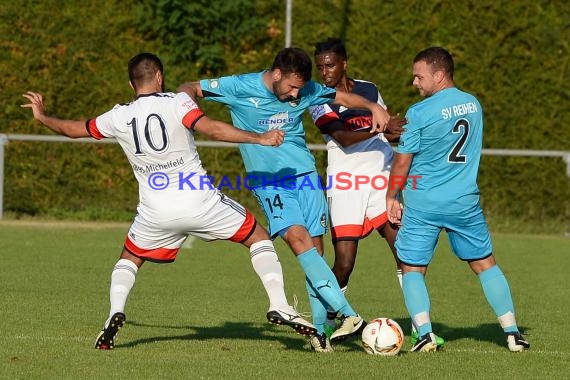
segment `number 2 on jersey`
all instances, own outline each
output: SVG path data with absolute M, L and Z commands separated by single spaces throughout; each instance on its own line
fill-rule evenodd
M 451 151 L 448 156 L 448 162 L 455 163 L 465 163 L 468 156 L 460 154 L 467 140 L 469 133 L 469 122 L 464 119 L 459 119 L 455 124 L 452 130 L 452 134 L 461 134 L 458 140 Z

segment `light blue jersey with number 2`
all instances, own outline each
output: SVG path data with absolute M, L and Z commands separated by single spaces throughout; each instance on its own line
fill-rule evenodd
M 408 123 L 398 145 L 398 152 L 414 154 L 409 176 L 422 176 L 414 179 L 409 177 L 403 192 L 405 206 L 417 210 L 439 214 L 458 214 L 470 209 L 479 204 L 480 193 L 477 184 L 477 176 L 482 147 L 483 123 L 483 114 L 481 106 L 477 99 L 472 95 L 453 87 L 442 90 L 410 107 L 406 115 Z

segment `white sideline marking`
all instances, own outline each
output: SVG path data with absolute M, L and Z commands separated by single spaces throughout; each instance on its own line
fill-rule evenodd
M 466 349 L 449 349 L 446 347 L 442 350 L 445 352 L 469 353 L 475 353 L 487 355 L 490 354 L 495 354 L 502 351 L 508 352 L 507 348 L 499 350 L 488 350 Z M 535 350 L 531 348 L 523 352 L 528 352 L 528 354 L 539 354 L 543 355 L 564 356 L 570 356 L 570 352 L 553 351 L 539 350 Z M 516 352 L 512 354 L 517 354 Z
M 71 340 L 76 341 L 80 341 L 89 340 L 89 338 L 82 336 L 71 337 L 59 336 L 40 336 L 20 335 L 16 335 L 15 337 L 16 339 L 27 340 L 51 341 L 60 341 L 64 340 L 68 341 Z

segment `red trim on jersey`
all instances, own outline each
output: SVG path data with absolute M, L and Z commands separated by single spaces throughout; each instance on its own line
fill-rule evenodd
M 88 133 L 94 138 L 98 140 L 105 138 L 105 136 L 101 134 L 97 127 L 96 123 L 96 119 L 91 119 L 86 121 L 86 128 Z
M 241 226 L 238 230 L 233 236 L 228 239 L 233 242 L 241 243 L 251 236 L 254 230 L 256 225 L 256 221 L 253 215 L 247 210 L 246 211 L 245 220 Z
M 338 120 L 340 119 L 339 115 L 333 111 L 330 111 L 321 116 L 315 121 L 315 125 L 320 129 L 321 129 L 329 123 L 333 121 Z
M 369 234 L 375 229 L 377 229 L 384 225 L 388 220 L 387 212 L 385 212 L 380 215 L 372 219 L 365 218 L 363 225 L 358 225 L 354 224 L 331 227 L 331 233 L 333 241 L 342 240 L 359 240 L 365 237 Z
M 138 247 L 135 243 L 130 240 L 129 236 L 127 236 L 124 245 L 125 249 L 134 255 L 138 257 L 149 261 L 158 262 L 173 262 L 175 259 L 179 248 L 165 248 L 145 249 Z
M 204 116 L 204 114 L 199 108 L 195 108 L 186 113 L 182 120 L 182 123 L 185 127 L 190 129 L 194 127 L 194 123 L 200 118 Z

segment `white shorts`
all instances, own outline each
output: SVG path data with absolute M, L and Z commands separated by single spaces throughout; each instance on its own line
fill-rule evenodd
M 187 196 L 173 193 L 173 198 L 160 200 L 164 207 L 143 205 L 142 201 L 125 240 L 125 249 L 134 255 L 143 259 L 156 262 L 171 262 L 175 260 L 178 250 L 189 235 L 195 236 L 204 240 L 229 240 L 235 242 L 243 242 L 254 232 L 256 221 L 253 215 L 241 205 L 217 190 L 187 190 L 196 192 Z
M 385 224 L 388 220 L 386 209 L 386 190 L 367 189 L 355 191 L 348 190 L 344 191 L 336 191 L 328 196 L 332 241 L 345 240 L 360 240 L 369 234 L 369 233 Z

